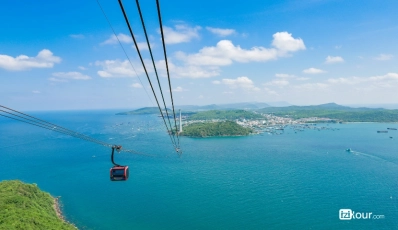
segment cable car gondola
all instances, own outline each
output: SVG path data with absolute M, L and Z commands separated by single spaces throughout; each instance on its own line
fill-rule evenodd
M 127 166 L 123 166 L 119 165 L 114 162 L 114 152 L 115 148 L 118 152 L 120 151 L 122 146 L 117 146 L 115 144 L 112 148 L 111 160 L 114 165 L 110 170 L 110 180 L 113 181 L 125 181 L 128 179 L 129 175 L 129 167 Z

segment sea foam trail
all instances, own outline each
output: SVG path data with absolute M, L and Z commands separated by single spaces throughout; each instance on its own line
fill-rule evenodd
M 397 163 L 383 158 L 381 157 L 370 154 L 365 153 L 356 151 L 352 151 L 350 152 L 356 155 L 359 155 L 371 158 L 376 160 L 392 163 L 398 165 Z

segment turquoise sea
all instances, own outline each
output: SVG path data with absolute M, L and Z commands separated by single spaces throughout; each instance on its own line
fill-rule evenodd
M 125 148 L 137 150 L 153 156 L 145 156 L 122 153 L 116 155 L 115 161 L 130 166 L 130 179 L 126 182 L 110 182 L 109 175 L 111 150 L 95 144 L 0 117 L 0 180 L 18 179 L 28 183 L 37 183 L 39 187 L 55 196 L 61 196 L 63 211 L 67 219 L 81 229 L 325 229 L 398 229 L 398 130 L 379 135 L 376 131 L 392 127 L 398 128 L 398 124 L 366 123 L 332 124 L 328 126 L 339 130 L 307 130 L 296 133 L 288 127 L 282 135 L 258 135 L 243 137 L 203 138 L 181 138 L 181 145 L 184 152 L 181 158 L 175 154 L 162 122 L 157 116 L 116 116 L 114 111 L 98 111 L 30 112 L 35 116 L 104 141 L 121 145 Z M 374 215 L 384 215 L 385 219 L 361 219 L 339 220 L 339 209 L 350 209 L 355 212 L 370 212 Z M 354 152 L 345 152 L 350 147 Z

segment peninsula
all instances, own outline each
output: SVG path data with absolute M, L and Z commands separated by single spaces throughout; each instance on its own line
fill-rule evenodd
M 62 217 L 59 207 L 57 198 L 53 198 L 50 194 L 42 191 L 34 184 L 26 184 L 16 180 L 4 181 L 0 182 L 0 229 L 63 229 L 67 230 L 78 229 L 74 226 L 66 222 Z

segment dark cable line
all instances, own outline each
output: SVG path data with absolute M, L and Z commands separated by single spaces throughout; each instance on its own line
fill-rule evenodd
M 78 138 L 87 141 L 101 145 L 106 147 L 110 147 L 114 146 L 114 145 L 101 141 L 80 133 L 67 129 L 49 122 L 40 119 L 21 112 L 12 109 L 1 105 L 0 106 L 1 107 L 10 111 L 6 111 L 1 109 L 0 110 L 2 112 L 8 114 L 12 116 L 5 115 L 0 113 L 0 116 L 6 117 L 14 120 L 19 121 L 36 126 L 42 128 L 52 131 Z M 128 149 L 122 149 L 121 151 L 137 154 L 141 155 L 152 156 L 154 155 L 152 155 L 141 153 L 137 151 Z
M 118 0 L 119 4 L 123 14 L 130 33 L 134 42 L 137 52 L 139 56 L 144 69 L 149 83 L 151 87 L 153 95 L 154 95 L 157 105 L 163 120 L 167 130 L 169 134 L 170 139 L 175 149 L 177 149 L 176 143 L 173 140 L 170 134 L 170 132 L 166 122 L 164 116 L 163 112 L 159 104 L 157 97 L 150 79 L 146 68 L 142 57 L 140 52 L 135 38 L 127 16 L 121 0 Z
M 29 115 L 12 109 L 1 105 L 0 106 L 6 109 L 22 115 L 27 117 L 23 117 L 19 115 L 2 110 L 0 110 L 1 111 L 7 113 L 11 115 L 16 116 L 29 121 L 34 122 L 52 129 L 58 128 L 59 129 L 63 132 L 68 133 L 68 135 L 72 135 L 79 138 L 81 137 L 85 139 L 89 139 L 93 140 L 97 142 L 101 142 L 102 145 L 106 146 L 111 145 L 104 142 L 99 141 L 92 138 L 83 134 L 67 129 L 49 122 L 39 119 Z M 25 118 L 28 117 L 30 118 Z
M 100 0 L 96 0 L 98 5 L 100 8 L 109 25 L 113 32 L 113 33 L 118 41 L 118 42 L 124 53 L 130 64 L 137 76 L 142 86 L 143 85 L 144 85 L 141 80 L 131 61 L 131 60 L 128 55 L 116 33 L 112 25 L 103 8 L 99 1 Z M 154 105 L 154 104 L 148 92 L 144 86 L 144 89 L 152 105 Z M 169 117 L 167 109 L 165 104 L 165 108 L 169 122 L 170 128 L 172 127 Z M 163 92 L 162 94 L 163 101 L 164 103 Z M 149 49 L 150 49 L 149 43 L 148 45 Z M 152 52 L 151 55 L 152 57 Z M 156 67 L 155 70 L 156 72 Z M 157 71 L 156 74 L 157 76 Z M 168 129 L 167 130 L 169 133 Z M 121 150 L 124 151 L 126 150 Z M 175 143 L 175 139 L 174 142 Z M 175 146 L 175 144 L 173 145 Z M 146 34 L 146 31 L 145 32 Z M 136 43 L 135 44 L 136 46 Z M 153 58 L 152 59 L 153 61 Z M 158 80 L 159 82 L 159 79 Z M 160 85 L 159 86 L 160 88 Z M 166 127 L 167 129 L 167 126 Z
M 96 0 L 103 14 L 107 21 L 115 36 L 118 41 L 118 42 L 124 53 L 130 64 L 139 80 L 145 91 L 152 105 L 154 105 L 154 104 L 149 94 L 144 86 L 144 85 L 141 80 L 141 79 L 138 74 L 133 65 L 127 53 L 119 39 L 111 23 L 100 3 L 99 0 Z
M 176 121 L 175 109 L 174 106 L 173 97 L 171 84 L 169 70 L 167 58 L 166 48 L 165 43 L 163 29 L 162 21 L 161 16 L 159 0 L 156 0 L 158 15 L 160 27 L 161 34 L 163 47 L 165 61 L 167 73 L 169 86 L 169 89 L 171 97 L 172 106 L 174 117 L 175 127 L 177 135 L 178 145 L 179 146 L 180 146 L 179 135 L 177 130 Z
M 155 73 L 160 91 L 164 106 L 168 120 L 169 124 L 171 130 L 173 129 L 171 124 L 169 115 L 167 109 L 164 97 L 160 83 L 160 82 L 154 59 L 151 48 L 147 33 L 144 21 L 140 7 L 139 2 L 139 0 L 136 0 L 136 3 L 137 7 L 140 17 L 142 25 L 146 39 L 148 47 L 152 62 Z M 174 132 L 172 130 L 171 135 L 172 133 L 174 140 L 175 143 L 176 141 Z M 176 131 L 177 133 L 177 130 Z M 178 146 L 179 148 L 179 145 Z
M 84 140 L 92 142 L 98 144 L 108 147 L 110 147 L 113 145 L 107 146 L 109 145 L 104 145 L 103 143 L 95 141 L 95 140 L 86 139 L 86 138 L 76 135 L 71 134 L 67 132 L 60 130 L 55 129 L 57 128 L 51 128 L 47 126 L 43 125 L 42 125 L 39 123 L 30 122 L 23 119 L 21 119 L 9 116 L 2 114 L 0 114 L 0 116 L 6 117 L 14 120 L 26 123 L 32 125 L 42 128 L 52 131 L 54 131 L 63 134 L 71 136 Z

